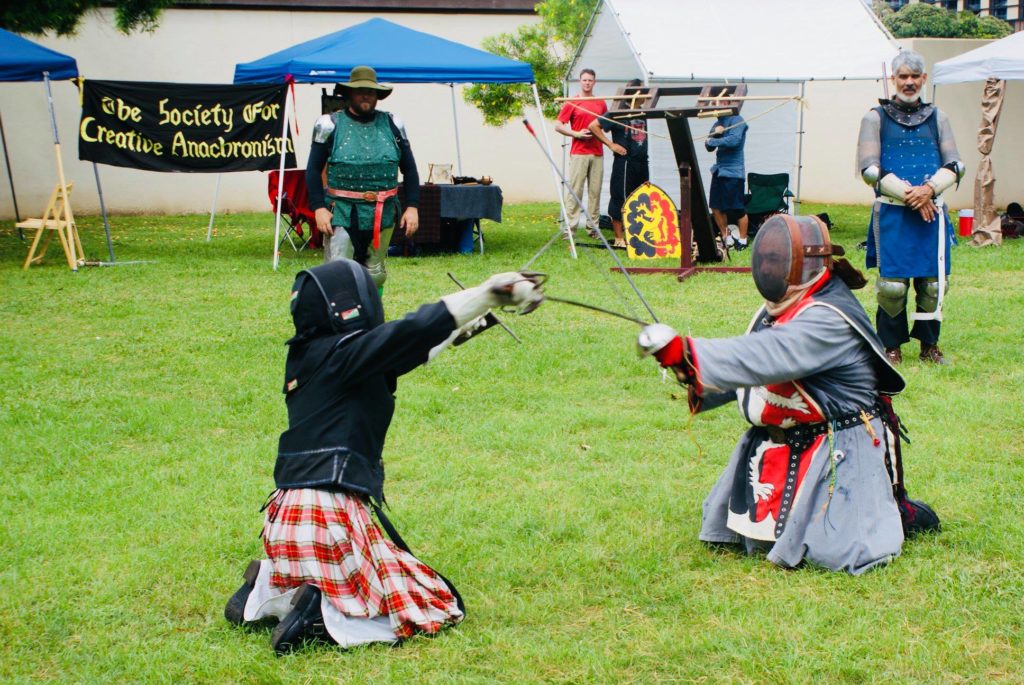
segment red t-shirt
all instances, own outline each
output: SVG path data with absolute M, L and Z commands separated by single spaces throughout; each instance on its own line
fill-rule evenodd
M 587 129 L 597 116 L 604 116 L 608 110 L 604 100 L 573 100 L 565 103 L 557 118 L 561 122 L 569 125 L 574 132 Z M 595 137 L 583 139 L 573 138 L 570 151 L 570 155 L 592 155 L 603 156 L 603 144 Z

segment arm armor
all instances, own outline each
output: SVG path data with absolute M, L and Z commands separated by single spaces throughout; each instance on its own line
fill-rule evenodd
M 335 129 L 335 124 L 332 115 L 326 114 L 318 118 L 314 124 L 313 133 L 313 142 L 320 143 L 325 143 L 329 138 Z
M 937 197 L 942 194 L 945 190 L 959 182 L 959 178 L 956 171 L 945 166 L 936 171 L 926 183 L 932 187 L 934 196 Z
M 892 173 L 886 173 L 878 182 L 878 189 L 882 195 L 898 200 L 902 202 L 907 192 L 911 187 L 909 183 Z
M 862 170 L 862 178 L 865 183 L 873 187 L 878 181 L 881 175 L 881 171 L 878 165 L 873 164 Z
M 388 112 L 389 117 L 390 115 L 391 122 L 401 139 L 407 142 L 409 141 L 408 135 L 403 120 L 393 113 Z

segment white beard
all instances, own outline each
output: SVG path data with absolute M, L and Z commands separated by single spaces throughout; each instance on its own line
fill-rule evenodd
M 921 96 L 920 92 L 915 93 L 912 97 L 905 96 L 900 92 L 896 92 L 895 97 L 902 102 L 908 104 L 913 104 L 920 100 Z

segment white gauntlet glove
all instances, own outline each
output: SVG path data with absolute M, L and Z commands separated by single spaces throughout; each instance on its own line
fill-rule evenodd
M 509 272 L 491 276 L 481 287 L 488 288 L 495 300 L 494 306 L 500 307 L 507 306 L 513 306 L 520 309 L 519 314 L 525 314 L 530 313 L 540 305 L 544 298 L 541 288 L 544 282 L 539 274 L 525 272 Z
M 543 282 L 537 274 L 509 272 L 492 276 L 481 285 L 454 293 L 441 298 L 456 322 L 456 326 L 460 328 L 495 307 L 510 306 L 520 307 L 522 315 L 533 311 L 543 300 L 542 286 Z

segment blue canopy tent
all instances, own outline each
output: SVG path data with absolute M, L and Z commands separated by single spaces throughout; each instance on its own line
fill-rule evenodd
M 76 61 L 70 57 L 44 47 L 6 30 L 0 28 L 0 82 L 11 82 L 44 81 L 48 78 L 60 80 L 78 77 Z M 15 212 L 16 221 L 20 222 L 21 218 L 18 207 L 2 121 L 0 116 L 0 132 Z M 54 138 L 57 143 L 55 119 L 54 120 Z M 50 103 L 52 119 L 52 98 Z
M 67 198 L 67 187 L 60 150 L 60 144 L 50 84 L 50 80 L 66 80 L 75 79 L 79 76 L 76 59 L 40 45 L 11 32 L 0 28 L 0 82 L 24 82 L 43 81 L 45 85 L 57 162 L 59 181 L 63 193 Z M 97 168 L 93 164 L 103 217 L 105 233 L 110 260 L 115 261 Z M 20 214 L 17 204 L 3 126 L 0 119 L 0 131 L 14 205 L 16 220 L 20 222 Z M 72 258 L 75 250 L 74 241 L 71 241 Z
M 381 81 L 399 83 L 531 83 L 535 80 L 529 64 L 512 60 L 390 22 L 383 19 L 375 18 L 346 29 L 295 45 L 252 62 L 236 65 L 234 83 L 284 82 L 289 75 L 298 83 L 332 83 L 347 79 L 352 67 L 367 63 L 374 67 Z
M 451 88 L 454 119 L 455 115 L 454 83 L 532 83 L 534 98 L 539 113 L 541 107 L 530 64 L 509 59 L 426 33 L 410 29 L 380 18 L 375 18 L 346 29 L 295 45 L 254 61 L 235 65 L 234 83 L 284 82 L 291 79 L 298 83 L 335 83 L 347 80 L 352 68 L 359 65 L 372 65 L 381 81 L 391 83 L 447 83 Z M 458 169 L 461 175 L 461 153 L 459 149 L 458 123 L 455 117 L 455 129 Z M 546 142 L 546 127 L 542 127 Z M 277 264 L 275 248 L 275 269 Z
M 76 78 L 78 74 L 76 62 L 73 58 L 44 47 L 6 30 L 0 28 L 0 81 L 11 82 L 44 81 L 44 73 L 52 80 L 64 80 Z

